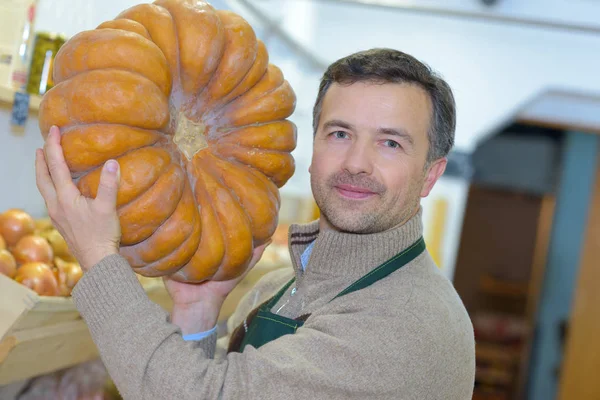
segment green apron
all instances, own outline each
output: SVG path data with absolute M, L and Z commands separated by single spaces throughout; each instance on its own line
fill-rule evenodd
M 294 282 L 295 277 L 283 287 L 275 296 L 252 312 L 246 319 L 242 325 L 236 329 L 232 336 L 229 351 L 242 352 L 246 345 L 251 345 L 256 348 L 287 334 L 293 334 L 301 327 L 309 315 L 304 316 L 294 319 L 280 316 L 270 311 Z M 359 279 L 338 294 L 330 301 L 347 294 L 367 287 L 382 279 L 412 261 L 424 251 L 426 246 L 424 241 L 421 237 L 417 242 Z

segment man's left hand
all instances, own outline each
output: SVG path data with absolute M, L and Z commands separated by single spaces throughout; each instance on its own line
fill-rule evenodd
M 225 281 L 215 281 L 209 280 L 199 284 L 178 282 L 168 277 L 164 278 L 166 288 L 173 301 L 172 316 L 172 322 L 180 327 L 184 335 L 186 334 L 202 332 L 213 328 L 217 322 L 222 305 L 229 294 L 257 263 L 260 259 L 265 249 L 271 243 L 270 239 L 268 242 L 259 246 L 254 249 L 252 257 L 248 264 L 244 273 L 236 278 Z
M 121 232 L 116 206 L 117 194 L 119 182 L 119 164 L 114 160 L 107 161 L 102 168 L 100 181 L 96 198 L 92 199 L 84 197 L 73 182 L 69 169 L 64 157 L 61 145 L 61 135 L 58 128 L 54 126 L 50 131 L 43 149 L 36 150 L 36 181 L 38 189 L 45 201 L 49 216 L 57 230 L 61 233 L 73 254 L 85 272 L 107 256 L 118 253 Z

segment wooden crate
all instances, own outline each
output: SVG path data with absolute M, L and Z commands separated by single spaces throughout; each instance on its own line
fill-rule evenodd
M 4 385 L 55 371 L 97 358 L 98 352 L 85 323 L 77 311 L 71 298 L 40 296 L 28 288 L 0 274 L 0 385 Z M 168 307 L 169 298 L 160 280 L 145 280 L 143 285 L 151 300 L 164 307 Z
M 71 298 L 40 296 L 28 288 L 0 274 L 0 386 L 52 372 L 97 358 L 99 354 L 86 325 L 77 311 Z M 222 308 L 219 320 L 225 320 L 232 314 L 240 299 L 263 275 L 277 268 L 291 268 L 288 260 L 267 261 L 268 257 L 260 261 L 230 294 Z M 171 299 L 165 289 L 161 279 L 139 278 L 151 300 L 170 312 L 172 305 Z

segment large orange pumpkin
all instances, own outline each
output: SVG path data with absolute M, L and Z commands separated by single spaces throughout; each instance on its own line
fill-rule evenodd
M 287 119 L 295 109 L 295 94 L 278 67 L 269 64 L 266 48 L 243 18 L 231 12 L 218 11 L 202 0 L 160 0 L 153 3 L 134 6 L 94 30 L 77 34 L 60 49 L 54 64 L 54 87 L 44 96 L 39 113 L 40 129 L 44 138 L 52 125 L 61 127 L 64 154 L 77 186 L 85 196 L 96 197 L 102 163 L 113 157 L 120 163 L 121 179 L 117 202 L 122 231 L 121 252 L 142 276 L 172 275 L 174 279 L 187 282 L 230 279 L 239 276 L 248 264 L 254 247 L 267 241 L 275 231 L 280 201 L 278 189 L 294 174 L 294 160 L 290 153 L 296 147 L 296 127 Z

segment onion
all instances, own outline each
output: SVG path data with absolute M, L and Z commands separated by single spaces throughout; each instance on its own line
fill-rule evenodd
M 12 248 L 22 237 L 33 233 L 35 229 L 35 224 L 33 218 L 28 214 L 22 210 L 18 209 L 9 209 L 0 215 L 0 234 L 4 239 L 8 248 Z
M 40 295 L 45 296 L 55 296 L 59 295 L 59 289 L 57 281 L 51 267 L 47 264 L 39 262 L 31 262 L 22 265 L 18 268 L 14 280 L 28 287 Z
M 10 278 L 14 278 L 17 270 L 17 265 L 15 260 L 12 254 L 8 251 L 4 249 L 0 249 L 0 274 L 4 274 Z
M 40 262 L 48 264 L 51 264 L 54 256 L 52 247 L 47 240 L 40 236 L 32 235 L 27 235 L 20 239 L 14 247 L 12 252 L 18 264 L 22 264 L 30 262 Z
M 37 219 L 34 221 L 35 227 L 35 234 L 39 234 L 46 231 L 50 230 L 55 229 L 52 222 L 50 218 L 46 217 L 45 218 L 41 218 Z
M 76 260 L 70 251 L 66 242 L 62 235 L 54 228 L 43 232 L 39 233 L 39 235 L 47 240 L 51 246 L 54 252 L 54 256 L 62 259 L 62 260 L 75 262 Z
M 60 290 L 62 296 L 69 296 L 72 290 L 78 282 L 82 276 L 83 272 L 79 264 L 75 262 L 68 262 L 61 259 L 57 257 L 55 260 L 55 267 L 54 272 L 58 282 Z
M 0 234 L 0 250 L 2 250 L 6 249 L 6 243 L 3 237 Z

